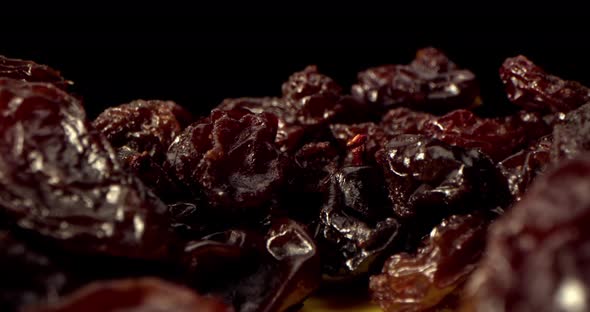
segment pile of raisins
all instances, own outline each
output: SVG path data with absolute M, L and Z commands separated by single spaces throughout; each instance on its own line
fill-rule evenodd
M 590 233 L 584 226 L 590 219 L 590 88 L 549 74 L 523 56 L 506 59 L 498 72 L 514 114 L 485 116 L 477 77 L 434 48 L 424 48 L 408 65 L 387 65 L 363 70 L 349 92 L 312 65 L 292 75 L 283 85 L 280 97 L 226 99 L 206 116 L 195 116 L 173 101 L 139 100 L 109 108 L 90 121 L 79 97 L 70 95 L 72 83 L 48 66 L 0 56 L 0 306 L 3 311 L 205 311 L 270 312 L 297 311 L 318 288 L 352 283 L 369 288 L 373 301 L 385 311 L 588 311 L 590 304 Z

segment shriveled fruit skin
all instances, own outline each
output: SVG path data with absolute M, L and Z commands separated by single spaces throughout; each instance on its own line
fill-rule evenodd
M 261 217 L 267 214 L 267 205 L 279 187 L 284 184 L 286 160 L 279 150 L 275 143 L 277 120 L 273 115 L 267 113 L 255 114 L 243 109 L 224 111 L 215 109 L 210 116 L 190 125 L 174 140 L 169 149 L 164 167 L 175 176 L 182 185 L 193 192 L 196 201 L 202 197 L 211 214 L 223 218 Z
M 552 135 L 548 135 L 541 138 L 536 142 L 511 156 L 498 163 L 498 166 L 508 182 L 509 189 L 515 201 L 519 201 L 523 196 L 531 183 L 546 170 L 550 163 L 550 152 L 553 139 Z
M 187 111 L 172 101 L 148 100 L 136 100 L 129 103 L 109 108 L 100 114 L 93 122 L 93 126 L 102 133 L 117 151 L 122 149 L 129 150 L 139 153 L 146 152 L 156 163 L 161 164 L 165 158 L 166 151 L 176 136 L 180 134 L 182 130 L 192 122 L 193 118 Z
M 567 113 L 562 121 L 553 128 L 553 144 L 551 150 L 551 157 L 552 161 L 557 162 L 563 159 L 569 159 L 577 157 L 580 154 L 590 150 L 590 103 L 589 103 Z
M 539 178 L 520 201 L 491 226 L 486 249 L 480 265 L 471 277 L 466 289 L 463 311 L 584 311 L 588 308 L 590 277 L 590 257 L 587 251 L 590 246 L 590 236 L 587 228 L 590 217 L 590 162 L 587 154 L 578 159 L 565 161 Z
M 461 287 L 469 275 L 475 268 L 484 248 L 488 221 L 483 215 L 479 214 L 466 215 L 454 215 L 447 218 L 434 228 L 415 254 L 403 253 L 396 254 L 389 258 L 383 268 L 381 274 L 373 275 L 370 280 L 370 286 L 372 298 L 384 311 L 424 311 L 436 307 Z
M 165 159 L 168 148 L 172 142 L 194 119 L 190 113 L 172 101 L 148 100 L 136 100 L 129 103 L 109 108 L 99 115 L 93 122 L 93 126 L 103 134 L 116 151 L 118 159 L 126 170 L 136 175 L 147 186 L 151 189 L 161 198 L 167 202 L 173 202 L 182 199 L 181 186 L 176 184 L 174 179 L 168 175 L 162 166 Z
M 325 279 L 334 280 L 344 280 L 364 276 L 389 251 L 396 246 L 398 241 L 399 223 L 393 216 L 388 199 L 382 188 L 383 179 L 379 169 L 369 166 L 347 166 L 341 168 L 332 175 L 328 190 L 325 195 L 324 203 L 319 214 L 319 218 L 314 225 L 315 229 L 314 236 L 318 244 L 322 260 L 322 271 Z
M 144 258 L 160 258 L 167 248 L 167 231 L 166 208 L 141 182 L 121 168 L 109 143 L 85 119 L 85 113 L 79 101 L 50 84 L 32 83 L 8 79 L 0 79 L 0 136 L 2 140 L 0 147 L 0 210 L 21 228 L 54 240 L 58 244 L 84 252 Z
M 352 86 L 352 94 L 382 111 L 383 110 L 402 106 L 421 111 L 426 111 L 439 114 L 462 108 L 469 108 L 479 104 L 479 85 L 474 74 L 468 70 L 460 69 L 439 50 L 432 48 L 425 48 L 417 51 L 416 58 L 408 65 L 386 65 L 368 69 L 358 74 L 358 83 Z
M 97 312 L 165 312 L 169 311 L 188 312 L 234 312 L 232 308 L 224 304 L 218 299 L 199 295 L 190 289 L 155 278 L 138 278 L 96 282 L 90 284 L 76 291 L 56 304 L 41 307 L 25 309 L 29 312 L 76 312 L 80 311 Z
M 399 135 L 392 138 L 385 148 L 376 153 L 376 158 L 384 173 L 387 190 L 395 212 L 399 217 L 423 220 L 422 224 L 430 224 L 425 220 L 433 220 L 437 222 L 442 218 L 448 215 L 471 211 L 475 209 L 484 210 L 498 206 L 502 207 L 508 201 L 508 190 L 505 180 L 488 157 L 474 149 L 467 149 L 456 146 L 451 146 L 441 141 L 421 135 Z
M 504 85 L 509 100 L 515 104 L 527 110 L 533 111 L 554 112 L 567 112 L 584 104 L 590 100 L 590 90 L 586 87 L 575 81 L 564 80 L 556 76 L 551 75 L 547 73 L 524 56 L 520 55 L 505 60 L 499 71 L 501 79 Z
M 61 75 L 60 72 L 45 65 L 38 64 L 32 61 L 8 58 L 0 55 L 0 78 L 7 78 L 31 82 L 39 82 L 50 83 L 62 89 L 73 83 L 65 80 Z
M 515 114 L 502 118 L 482 118 L 466 110 L 456 110 L 438 118 L 427 121 L 423 127 L 423 132 L 451 145 L 467 148 L 476 148 L 498 162 L 516 152 L 542 136 L 550 133 L 551 129 L 538 113 L 521 111 Z
M 187 244 L 185 250 L 184 263 L 188 270 L 188 281 L 202 293 L 218 295 L 235 307 L 236 311 L 249 312 L 261 312 L 285 311 L 298 305 L 318 287 L 321 280 L 319 254 L 315 243 L 305 227 L 292 220 L 284 218 L 272 219 L 269 230 L 264 234 L 256 232 L 240 230 L 231 230 L 213 234 Z

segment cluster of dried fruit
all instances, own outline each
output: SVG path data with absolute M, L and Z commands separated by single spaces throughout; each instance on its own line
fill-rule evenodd
M 456 65 L 437 49 L 426 48 L 408 65 L 388 65 L 361 71 L 350 95 L 313 65 L 293 75 L 282 86 L 282 97 L 226 99 L 206 117 L 196 118 L 172 101 L 140 100 L 107 109 L 92 122 L 87 119 L 81 100 L 68 94 L 69 82 L 51 68 L 31 62 L 0 57 L 0 273 L 0 304 L 5 310 L 50 311 L 293 311 L 325 281 L 369 281 L 372 298 L 386 311 L 431 311 L 460 307 L 465 311 L 586 310 L 590 286 L 585 250 L 590 241 L 583 227 L 590 208 L 590 158 L 582 156 L 590 147 L 590 89 L 578 83 L 551 76 L 522 56 L 508 59 L 499 70 L 509 99 L 524 110 L 502 117 L 481 116 L 470 110 L 482 104 L 475 74 Z

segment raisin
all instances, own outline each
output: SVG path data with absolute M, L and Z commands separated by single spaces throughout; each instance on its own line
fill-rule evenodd
M 202 193 L 211 213 L 224 218 L 258 217 L 267 214 L 265 208 L 275 192 L 283 185 L 286 160 L 280 153 L 275 143 L 277 128 L 277 119 L 269 113 L 254 114 L 246 110 L 235 109 L 229 111 L 213 110 L 210 116 L 187 127 L 183 133 L 178 136 L 169 148 L 165 168 L 174 173 L 182 184 L 193 191 L 197 200 Z
M 368 166 L 348 166 L 340 169 L 332 176 L 324 204 L 320 212 L 319 219 L 315 225 L 315 238 L 320 248 L 324 278 L 338 280 L 356 278 L 364 275 L 395 245 L 399 226 L 391 211 L 389 202 L 382 189 L 383 179 L 380 173 L 376 168 Z
M 587 311 L 590 281 L 588 249 L 590 238 L 587 226 L 590 221 L 590 165 L 587 155 L 580 159 L 565 161 L 555 168 L 548 171 L 534 183 L 521 200 L 491 226 L 486 249 L 480 265 L 468 282 L 463 311 Z
M 218 295 L 235 307 L 236 311 L 246 312 L 251 311 L 284 311 L 299 304 L 320 285 L 320 266 L 317 248 L 313 240 L 304 227 L 291 220 L 285 219 L 276 219 L 271 222 L 271 226 L 265 236 L 257 233 L 233 230 L 207 236 L 200 240 L 189 243 L 186 249 L 185 262 L 188 267 L 193 285 L 203 293 Z
M 139 153 L 146 152 L 157 164 L 161 164 L 165 158 L 165 154 L 173 139 L 180 134 L 184 127 L 191 123 L 192 118 L 190 114 L 174 102 L 153 100 L 149 101 L 137 100 L 126 104 L 109 108 L 99 115 L 92 125 L 103 134 L 115 149 L 125 149 L 134 151 Z
M 50 83 L 61 88 L 65 88 L 73 83 L 64 79 L 58 71 L 47 66 L 38 64 L 32 61 L 17 59 L 6 58 L 6 57 L 0 55 L 0 78 L 7 78 L 31 82 L 39 82 Z
M 282 151 L 292 151 L 296 149 L 305 135 L 305 127 L 297 122 L 297 118 L 293 112 L 283 99 L 279 98 L 239 98 L 235 99 L 225 99 L 217 108 L 222 110 L 245 109 L 257 114 L 264 113 L 270 113 L 274 115 L 278 118 L 278 126 L 276 139 L 276 143 Z
M 432 230 L 429 236 L 415 254 L 401 253 L 396 254 L 389 258 L 383 268 L 382 273 L 371 277 L 370 284 L 373 301 L 379 305 L 385 311 L 423 311 L 438 305 L 449 295 L 460 288 L 469 275 L 475 268 L 484 248 L 488 221 L 480 215 L 454 215 L 444 220 Z
M 553 161 L 557 161 L 561 159 L 567 159 L 576 157 L 577 155 L 586 151 L 590 150 L 590 103 L 582 106 L 566 114 L 563 121 L 555 126 L 553 130 L 553 145 L 551 149 L 551 158 Z
M 519 201 L 525 193 L 532 181 L 546 169 L 550 162 L 550 153 L 552 142 L 552 135 L 547 135 L 528 147 L 505 159 L 498 164 L 502 174 L 506 177 L 510 191 L 515 201 Z
M 291 167 L 288 174 L 289 178 L 289 184 L 283 196 L 282 205 L 287 209 L 291 217 L 306 224 L 318 215 L 318 212 L 323 202 L 323 195 L 327 190 L 327 186 L 331 175 L 337 170 L 340 160 L 340 156 L 337 149 L 329 142 L 312 142 L 306 144 L 299 149 L 293 157 Z
M 551 131 L 540 115 L 522 111 L 514 115 L 502 118 L 481 118 L 466 110 L 457 110 L 438 118 L 427 121 L 424 126 L 423 133 L 430 135 L 451 145 L 467 148 L 477 148 L 497 162 L 511 155 L 535 140 Z
M 169 176 L 162 167 L 169 145 L 193 119 L 192 115 L 174 102 L 153 100 L 149 101 L 137 100 L 130 103 L 107 109 L 94 120 L 93 126 L 103 134 L 115 149 L 119 160 L 126 170 L 134 174 L 138 177 L 161 198 L 168 202 L 176 200 L 182 197 L 181 187 Z
M 373 155 L 377 150 L 381 149 L 390 136 L 385 131 L 385 130 L 377 124 L 371 122 L 355 124 L 350 125 L 344 124 L 336 124 L 330 125 L 330 129 L 334 138 L 339 142 L 340 148 L 346 150 L 348 142 L 358 135 L 362 135 L 365 137 L 364 148 L 364 152 L 367 162 L 374 162 Z M 350 164 L 350 160 L 345 161 Z
M 403 106 L 417 110 L 435 113 L 442 113 L 461 108 L 468 108 L 479 105 L 479 86 L 474 74 L 467 70 L 458 69 L 442 52 L 433 48 L 426 48 L 418 51 L 415 60 L 408 65 L 386 65 L 369 69 L 358 74 L 358 83 L 352 87 L 352 94 L 362 99 L 380 110 L 388 109 Z
M 507 186 L 502 176 L 486 156 L 474 149 L 467 149 L 449 145 L 441 141 L 421 135 L 398 135 L 391 140 L 384 149 L 379 151 L 376 157 L 384 172 L 390 199 L 393 203 L 393 209 L 398 216 L 405 218 L 437 218 L 461 212 L 476 209 L 492 208 L 496 205 L 502 206 L 507 201 L 508 193 Z
M 0 305 L 7 311 L 17 311 L 19 307 L 30 305 L 54 302 L 67 286 L 69 276 L 62 266 L 56 262 L 42 250 L 31 246 L 8 231 L 0 230 L 0 273 L 2 276 L 0 283 Z
M 52 239 L 71 248 L 94 253 L 102 253 L 143 258 L 159 258 L 165 252 L 167 245 L 165 206 L 151 194 L 145 186 L 133 176 L 122 170 L 109 143 L 86 122 L 84 111 L 79 101 L 52 85 L 11 80 L 0 80 L 0 134 L 3 142 L 0 147 L 0 209 L 22 228 Z
M 515 104 L 527 110 L 535 111 L 554 112 L 567 112 L 580 106 L 590 100 L 590 90 L 586 87 L 577 82 L 564 80 L 560 78 L 547 73 L 524 56 L 520 55 L 515 57 L 506 59 L 499 71 L 501 79 L 505 87 L 509 100 Z
M 187 288 L 155 278 L 139 278 L 137 279 L 127 279 L 97 282 L 88 285 L 76 291 L 56 304 L 35 308 L 27 310 L 33 312 L 75 312 L 79 311 L 98 312 L 108 311 L 131 312 L 147 311 L 160 312 L 168 311 L 189 312 L 230 312 L 234 310 L 217 299 L 200 295 Z
M 427 122 L 436 118 L 436 116 L 426 113 L 413 111 L 407 108 L 402 107 L 390 110 L 383 116 L 380 124 L 388 134 L 394 135 L 395 134 L 417 134 L 422 133 L 424 126 Z

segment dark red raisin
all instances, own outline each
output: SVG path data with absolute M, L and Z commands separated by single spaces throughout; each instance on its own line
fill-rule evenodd
M 265 208 L 275 192 L 283 185 L 286 162 L 275 143 L 277 128 L 277 119 L 269 113 L 253 114 L 247 110 L 235 109 L 229 111 L 213 110 L 210 116 L 189 126 L 182 134 L 178 136 L 169 148 L 165 167 L 188 189 L 192 190 L 197 200 L 201 193 L 204 195 L 206 204 L 213 208 L 209 212 L 224 218 L 240 218 L 246 216 L 257 216 L 266 214 Z
M 0 146 L 0 190 L 0 210 L 8 215 L 20 227 L 57 241 L 72 248 L 93 253 L 103 253 L 144 258 L 161 257 L 168 246 L 166 231 L 167 225 L 165 205 L 155 198 L 139 180 L 122 170 L 109 143 L 85 119 L 85 113 L 79 101 L 52 85 L 4 79 L 0 81 L 0 136 L 3 142 Z
M 38 64 L 32 61 L 17 59 L 11 59 L 0 55 L 0 78 L 8 78 L 31 82 L 39 82 L 50 83 L 61 88 L 65 88 L 73 83 L 65 80 L 58 71 L 47 66 Z
M 505 87 L 509 100 L 515 104 L 527 110 L 550 112 L 567 112 L 580 106 L 590 100 L 590 90 L 586 87 L 577 82 L 564 80 L 560 78 L 547 73 L 524 56 L 520 55 L 515 57 L 506 59 L 499 70 L 500 76 Z
M 508 192 L 506 183 L 500 173 L 486 156 L 474 149 L 467 149 L 449 145 L 441 141 L 421 135 L 398 135 L 389 142 L 384 149 L 376 153 L 376 158 L 383 170 L 390 199 L 393 203 L 393 209 L 399 217 L 407 218 L 432 219 L 436 221 L 445 216 L 475 209 L 493 208 L 497 205 L 502 206 L 507 200 Z
M 549 133 L 551 129 L 538 114 L 521 111 L 515 115 L 502 118 L 481 118 L 466 110 L 457 110 L 438 118 L 429 120 L 424 125 L 423 133 L 430 135 L 451 145 L 467 148 L 477 148 L 497 162 L 511 155 L 540 137 Z
M 349 166 L 342 168 L 332 176 L 324 204 L 320 212 L 315 231 L 315 235 L 321 254 L 324 277 L 328 279 L 349 279 L 365 275 L 377 263 L 394 247 L 398 237 L 399 224 L 393 217 L 389 202 L 382 188 L 383 179 L 378 169 L 367 166 Z
M 370 287 L 373 301 L 379 305 L 384 311 L 423 311 L 437 306 L 443 302 L 445 298 L 460 288 L 469 275 L 475 268 L 484 248 L 488 221 L 480 215 L 454 215 L 444 220 L 432 230 L 429 236 L 424 240 L 423 245 L 415 254 L 401 253 L 394 255 L 387 260 L 380 274 L 372 276 L 370 280 Z
M 403 106 L 418 110 L 436 113 L 442 113 L 461 108 L 469 108 L 480 104 L 479 86 L 474 74 L 467 70 L 458 69 L 441 51 L 433 48 L 425 48 L 417 52 L 415 60 L 408 65 L 388 65 L 372 68 L 358 74 L 358 83 L 352 87 L 352 94 L 362 99 L 381 110 Z
M 315 243 L 304 227 L 291 220 L 285 219 L 274 219 L 266 236 L 257 233 L 234 230 L 213 234 L 188 244 L 185 253 L 185 262 L 190 271 L 189 278 L 193 285 L 203 293 L 218 295 L 235 307 L 236 311 L 244 312 L 285 311 L 299 304 L 320 285 L 320 268 L 319 255 Z
M 550 153 L 552 142 L 552 135 L 543 137 L 533 144 L 500 162 L 498 166 L 508 182 L 509 189 L 515 201 L 519 201 L 525 193 L 531 183 L 546 169 L 550 162 Z
M 567 113 L 562 122 L 554 126 L 553 135 L 553 145 L 551 151 L 551 157 L 553 161 L 557 161 L 561 159 L 575 158 L 579 154 L 590 150 L 590 103 L 589 103 Z
M 587 228 L 590 221 L 590 163 L 586 154 L 582 159 L 565 161 L 536 180 L 523 199 L 492 225 L 482 261 L 468 283 L 463 311 L 587 311 L 590 285 L 590 257 L 587 251 L 590 244 L 590 236 Z

